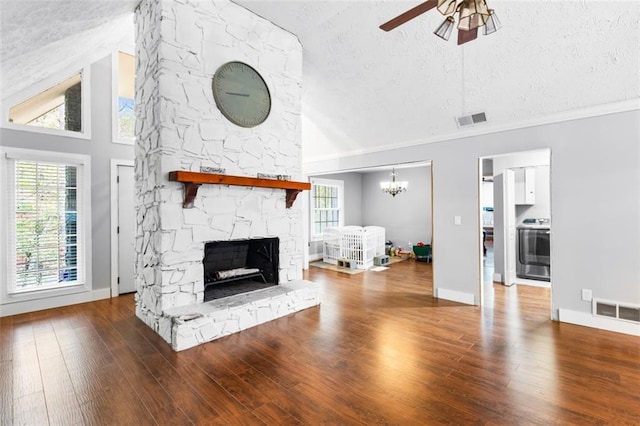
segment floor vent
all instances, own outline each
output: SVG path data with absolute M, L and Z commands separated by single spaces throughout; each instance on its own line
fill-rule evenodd
M 640 323 L 640 306 L 632 306 L 615 302 L 594 299 L 593 304 L 593 314 L 599 316 Z
M 459 128 L 466 127 L 482 123 L 487 121 L 486 115 L 483 111 L 479 113 L 464 116 L 456 117 L 456 122 Z

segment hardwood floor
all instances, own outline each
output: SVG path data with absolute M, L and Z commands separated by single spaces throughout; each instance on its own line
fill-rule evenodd
M 434 299 L 431 294 L 431 265 L 412 261 L 396 263 L 387 271 L 348 275 L 312 267 L 305 276 L 321 285 L 322 305 L 180 353 L 174 353 L 167 344 L 135 317 L 132 296 L 0 319 L 0 424 L 121 425 L 182 424 L 347 424 L 502 424 L 506 425 L 551 424 L 640 424 L 640 338 L 549 321 L 549 290 L 543 288 L 494 286 L 487 296 L 493 305 L 480 308 Z

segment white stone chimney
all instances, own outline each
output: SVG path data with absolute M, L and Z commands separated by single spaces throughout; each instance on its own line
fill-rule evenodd
M 293 180 L 301 180 L 301 105 L 302 49 L 297 37 L 227 0 L 185 2 L 170 0 L 143 0 L 136 12 L 137 43 L 136 110 L 137 118 L 136 170 L 137 216 L 136 253 L 137 316 L 171 342 L 171 325 L 165 313 L 168 309 L 199 304 L 203 301 L 203 255 L 205 241 L 278 236 L 280 240 L 280 283 L 302 279 L 303 251 L 302 207 L 300 199 L 290 208 L 285 208 L 285 191 L 277 189 L 213 185 L 201 185 L 192 209 L 183 209 L 183 184 L 168 181 L 168 172 L 176 170 L 201 171 L 201 167 L 223 168 L 226 174 L 255 177 L 259 173 L 290 175 Z M 249 129 L 236 126 L 224 118 L 216 106 L 211 89 L 213 75 L 219 67 L 230 61 L 245 62 L 260 72 L 268 86 L 272 97 L 272 107 L 268 119 L 259 126 Z

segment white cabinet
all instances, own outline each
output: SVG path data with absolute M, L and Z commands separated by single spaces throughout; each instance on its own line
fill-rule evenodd
M 514 169 L 515 197 L 515 205 L 531 205 L 535 204 L 535 168 L 531 167 L 527 167 L 521 168 Z

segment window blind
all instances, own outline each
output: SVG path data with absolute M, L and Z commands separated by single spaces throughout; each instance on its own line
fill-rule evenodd
M 78 180 L 80 166 L 74 165 L 22 160 L 13 160 L 12 192 L 14 196 L 10 208 L 11 223 L 9 234 L 11 240 L 10 267 L 14 279 L 10 280 L 10 292 L 17 292 L 77 284 L 79 276 L 78 223 Z

